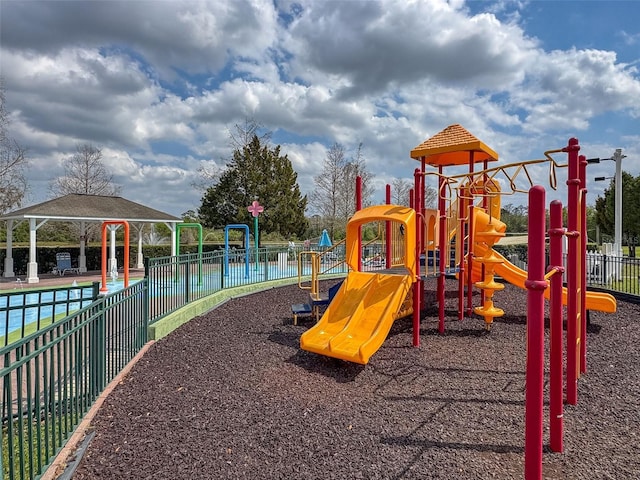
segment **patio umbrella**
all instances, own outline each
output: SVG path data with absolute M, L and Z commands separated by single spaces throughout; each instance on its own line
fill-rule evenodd
M 320 247 L 322 247 L 327 248 L 332 246 L 332 243 L 330 238 L 326 229 L 323 229 L 318 245 Z

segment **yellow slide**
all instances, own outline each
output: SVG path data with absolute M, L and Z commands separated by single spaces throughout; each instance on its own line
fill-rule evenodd
M 519 268 L 507 260 L 505 257 L 494 251 L 495 255 L 504 262 L 496 263 L 494 271 L 495 273 L 510 283 L 522 289 L 526 289 L 525 285 L 528 275 L 526 271 Z M 616 311 L 617 306 L 615 298 L 611 295 L 598 292 L 588 292 L 586 294 L 586 309 L 612 313 Z M 488 226 L 489 216 L 482 212 L 476 211 L 475 215 L 476 219 L 475 226 L 478 231 L 484 231 Z M 485 255 L 488 248 L 485 244 L 479 243 L 475 243 L 473 252 L 475 257 L 481 257 Z M 474 260 L 473 265 L 472 273 L 475 278 L 480 278 L 482 264 Z M 563 305 L 567 305 L 567 289 L 563 287 Z M 547 300 L 550 295 L 550 288 L 547 288 L 544 293 Z M 497 222 L 494 218 L 492 222 Z
M 302 334 L 300 341 L 301 349 L 365 365 L 371 356 L 378 350 L 386 338 L 393 322 L 401 314 L 405 315 L 411 312 L 401 312 L 404 301 L 411 289 L 412 279 L 411 275 L 395 275 L 365 272 L 350 272 L 334 298 L 317 324 Z

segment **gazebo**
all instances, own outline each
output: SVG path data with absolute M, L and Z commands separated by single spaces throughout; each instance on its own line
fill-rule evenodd
M 37 229 L 49 221 L 60 221 L 78 223 L 80 228 L 80 253 L 78 259 L 79 272 L 86 272 L 85 240 L 87 224 L 96 223 L 101 224 L 106 221 L 126 221 L 137 231 L 138 243 L 137 268 L 143 268 L 142 243 L 142 233 L 144 224 L 163 223 L 170 228 L 172 255 L 175 255 L 176 225 L 181 223 L 182 219 L 117 196 L 106 196 L 83 194 L 70 194 L 11 212 L 0 217 L 0 221 L 7 221 L 6 246 L 6 256 L 4 262 L 3 277 L 14 277 L 13 264 L 13 230 L 22 221 L 29 221 L 29 261 L 27 267 L 26 283 L 39 283 L 38 266 L 36 259 Z M 109 225 L 112 245 L 115 245 L 115 232 L 120 225 Z

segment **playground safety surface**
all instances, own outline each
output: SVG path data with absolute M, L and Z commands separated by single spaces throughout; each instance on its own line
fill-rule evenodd
M 509 285 L 494 296 L 495 304 L 506 311 L 487 335 L 481 318 L 457 319 L 456 283 L 448 279 L 446 335 L 438 335 L 434 279 L 427 280 L 427 311 L 422 324 L 421 349 L 411 347 L 411 318 L 396 321 L 385 343 L 365 367 L 299 350 L 299 337 L 312 323 L 302 317 L 297 326 L 292 325 L 290 305 L 305 301 L 306 294 L 293 285 L 232 300 L 203 316 L 192 320 L 152 346 L 104 402 L 93 422 L 95 434 L 72 478 L 76 480 L 127 479 L 445 479 L 523 478 L 524 452 L 524 395 L 526 292 Z M 640 465 L 640 306 L 619 301 L 616 314 L 592 312 L 588 338 L 588 372 L 579 379 L 578 406 L 565 406 L 565 454 L 552 453 L 544 448 L 544 479 L 639 479 Z M 545 442 L 548 446 L 548 404 L 545 404 Z M 322 282 L 325 291 L 333 282 Z

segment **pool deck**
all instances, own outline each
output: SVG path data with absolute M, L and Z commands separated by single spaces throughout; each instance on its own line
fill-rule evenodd
M 74 280 L 78 283 L 88 283 L 96 281 L 101 282 L 102 278 L 100 271 L 89 271 L 82 274 L 66 274 L 62 276 L 47 273 L 39 274 L 39 283 L 28 283 L 24 281 L 24 276 L 11 277 L 11 278 L 0 277 L 0 292 L 9 290 L 20 289 L 38 289 L 52 287 L 70 286 Z M 144 269 L 129 269 L 129 280 L 144 278 Z M 124 273 L 120 270 L 118 274 L 118 279 L 124 279 Z M 111 277 L 107 277 L 108 282 Z

